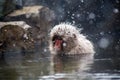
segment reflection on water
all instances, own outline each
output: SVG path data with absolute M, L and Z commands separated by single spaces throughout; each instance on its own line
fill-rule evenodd
M 32 53 L 28 53 L 24 54 L 17 52 L 10 52 L 5 53 L 4 57 L 5 58 L 0 60 L 0 80 L 109 80 L 120 79 L 120 72 L 119 63 L 117 66 L 115 59 L 110 58 L 102 59 L 93 59 L 92 55 L 81 56 L 79 55 L 72 57 L 74 56 L 68 56 L 70 57 L 64 56 L 53 56 L 41 54 L 40 50 L 38 54 L 38 52 Z M 117 59 L 117 61 L 120 61 L 120 59 Z

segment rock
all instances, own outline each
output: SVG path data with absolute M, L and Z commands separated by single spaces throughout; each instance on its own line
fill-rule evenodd
M 54 11 L 53 11 L 46 7 L 42 6 L 28 6 L 26 7 L 21 8 L 23 9 L 17 10 L 16 10 L 7 16 L 6 16 L 4 20 L 7 21 L 25 21 L 26 23 L 35 27 L 41 27 L 39 28 L 44 27 L 50 27 L 50 26 L 52 23 L 53 21 L 54 23 L 55 17 Z
M 34 39 L 37 44 L 41 44 L 41 39 L 42 39 L 46 38 L 47 34 L 48 36 L 48 31 L 50 30 L 52 25 L 54 24 L 55 20 L 55 16 L 54 11 L 53 11 L 46 7 L 42 6 L 29 6 L 25 7 L 21 8 L 23 9 L 17 10 L 13 12 L 7 16 L 6 16 L 4 20 L 7 21 L 21 21 L 21 20 L 26 22 L 26 23 L 31 26 L 33 27 L 28 30 L 31 35 Z M 45 42 L 46 39 L 43 41 Z

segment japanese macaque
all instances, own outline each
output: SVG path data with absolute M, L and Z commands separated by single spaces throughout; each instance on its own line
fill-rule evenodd
M 54 27 L 53 28 L 50 33 L 50 42 L 49 40 L 50 45 L 49 46 L 51 54 L 57 55 L 58 54 L 72 55 L 79 54 L 93 54 L 95 53 L 94 48 L 92 42 L 89 41 L 84 35 L 79 32 L 80 30 L 78 29 L 74 26 L 68 23 L 62 23 L 58 25 L 57 25 Z
M 21 27 L 17 25 L 7 25 L 3 26 L 0 30 L 0 51 L 4 51 L 9 50 L 7 51 L 14 50 L 19 50 L 17 49 L 22 50 L 20 49 L 28 50 L 32 48 L 33 47 L 33 43 L 32 38 L 29 38 L 31 37 L 27 34 L 26 30 Z

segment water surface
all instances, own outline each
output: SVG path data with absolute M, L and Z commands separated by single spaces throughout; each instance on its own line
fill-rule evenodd
M 120 78 L 120 66 L 118 62 L 120 61 L 120 58 L 99 58 L 101 59 L 94 58 L 93 60 L 89 58 L 91 57 L 89 56 L 73 56 L 66 57 L 60 56 L 61 57 L 55 56 L 53 57 L 55 58 L 51 58 L 51 56 L 47 54 L 49 54 L 49 52 L 44 52 L 44 55 L 43 53 L 39 51 L 40 52 L 30 53 L 25 53 L 25 54 L 17 52 L 11 52 L 5 53 L 4 57 L 5 58 L 0 60 L 0 80 L 119 80 Z

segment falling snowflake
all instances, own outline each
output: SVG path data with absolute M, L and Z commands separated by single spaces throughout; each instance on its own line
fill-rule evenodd
M 27 39 L 28 39 L 28 38 L 27 34 L 24 34 L 23 37 Z
M 118 13 L 120 11 L 116 8 L 114 9 L 113 10 L 114 13 Z
M 104 35 L 104 32 L 100 32 L 100 35 Z
M 90 18 L 88 19 L 94 19 L 95 18 L 95 14 L 94 13 L 90 13 L 88 17 Z
M 85 0 L 81 0 L 82 4 L 84 1 Z
M 106 48 L 107 48 L 110 42 L 109 41 L 107 38 L 101 38 L 98 44 L 100 45 L 98 46 L 105 49 Z
M 47 52 L 47 49 L 45 47 L 44 52 Z
M 65 48 L 67 44 L 65 43 L 63 43 L 63 45 Z

